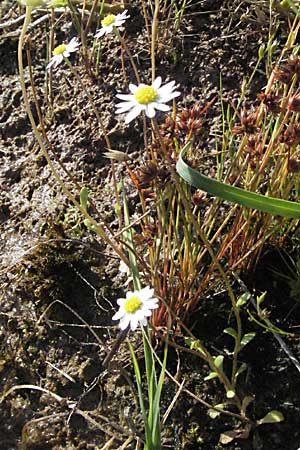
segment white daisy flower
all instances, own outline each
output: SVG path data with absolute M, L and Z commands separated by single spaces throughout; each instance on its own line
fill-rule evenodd
M 123 331 L 130 325 L 131 330 L 133 331 L 137 328 L 139 324 L 142 326 L 147 326 L 147 318 L 151 316 L 152 310 L 158 308 L 158 299 L 153 297 L 154 289 L 150 289 L 149 286 L 137 291 L 130 291 L 126 293 L 126 298 L 119 298 L 117 302 L 120 308 L 116 314 L 112 318 L 112 320 L 120 320 L 119 326 Z
M 52 66 L 56 67 L 66 58 L 70 56 L 70 53 L 77 51 L 80 44 L 78 38 L 74 36 L 68 44 L 62 44 L 56 47 L 53 51 L 53 55 L 48 64 L 46 68 L 47 70 L 51 68 Z
M 136 118 L 143 110 L 149 118 L 153 118 L 155 115 L 155 109 L 166 112 L 170 110 L 169 106 L 165 104 L 182 93 L 175 91 L 175 81 L 171 81 L 163 86 L 161 86 L 162 81 L 161 77 L 157 77 L 151 86 L 143 84 L 136 85 L 132 84 L 129 85 L 129 89 L 132 94 L 117 94 L 116 97 L 125 101 L 116 105 L 117 109 L 116 114 L 123 113 L 129 111 L 125 119 L 125 123 L 127 124 Z
M 114 27 L 120 27 L 130 16 L 125 14 L 127 14 L 127 10 L 125 10 L 121 13 L 116 15 L 112 14 L 108 14 L 101 22 L 102 27 L 99 31 L 98 29 L 95 35 L 95 38 L 99 38 L 106 34 L 110 33 L 113 31 Z

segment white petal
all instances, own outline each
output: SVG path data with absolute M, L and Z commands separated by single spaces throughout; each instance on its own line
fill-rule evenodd
M 139 321 L 139 319 L 135 316 L 137 315 L 133 315 L 131 318 L 130 322 L 130 326 L 132 331 L 135 331 L 138 325 Z
M 75 52 L 77 51 L 79 46 L 78 45 L 76 46 L 67 47 L 67 51 L 70 53 Z
M 143 317 L 150 317 L 152 314 L 152 310 L 148 309 L 143 312 Z
M 116 27 L 119 27 L 125 23 L 125 20 L 115 20 L 114 24 L 112 24 Z
M 141 309 L 137 310 L 134 314 L 137 318 L 138 320 L 142 320 L 145 315 L 145 313 L 143 309 Z
M 146 109 L 145 110 L 147 117 L 151 118 L 155 117 L 155 110 L 153 106 L 153 103 L 150 103 L 146 105 Z
M 158 89 L 158 93 L 159 95 L 163 95 L 164 93 L 168 93 L 173 90 L 173 89 L 175 85 L 175 81 L 172 81 L 163 86 Z
M 128 12 L 127 8 L 126 10 L 125 10 L 121 13 L 117 14 L 117 18 L 123 18 L 121 19 L 130 18 L 129 14 L 128 16 L 126 15 Z
M 166 112 L 170 110 L 170 107 L 169 106 L 164 104 L 165 103 L 160 103 L 156 102 L 154 106 L 155 108 L 155 109 Z
M 159 307 L 159 304 L 157 303 L 151 305 L 149 305 L 148 308 L 151 309 L 155 309 Z
M 117 311 L 112 318 L 112 320 L 118 320 L 125 316 L 126 312 L 122 309 L 118 310 L 120 311 Z
M 135 291 L 128 291 L 126 294 L 126 299 L 127 299 L 133 296 L 134 294 L 135 296 Z
M 102 29 L 98 30 L 94 36 L 95 38 L 99 38 L 103 36 L 106 32 L 104 28 L 100 28 Z
M 147 326 L 147 322 L 148 324 L 147 319 L 144 318 L 144 319 L 140 321 L 141 326 Z
M 125 123 L 127 124 L 129 123 L 137 117 L 141 112 L 144 108 L 143 105 L 136 105 L 127 115 L 125 119 Z
M 154 304 L 158 302 L 159 300 L 156 298 L 151 297 L 151 298 L 146 299 L 144 302 L 144 303 L 146 306 L 150 304 Z
M 119 306 L 123 306 L 126 300 L 125 298 L 119 298 L 118 300 L 117 298 L 117 303 Z
M 69 57 L 70 56 L 70 52 L 67 50 L 66 50 L 62 53 L 63 57 Z
M 169 94 L 173 96 L 173 98 L 177 97 L 181 95 L 181 92 L 180 91 L 176 91 L 174 92 L 171 94 Z
M 132 100 L 134 98 L 132 94 L 116 94 L 116 97 L 123 100 Z
M 165 103 L 171 100 L 176 97 L 180 96 L 181 94 L 180 92 L 176 91 L 167 95 L 161 96 L 159 98 L 159 102 L 161 103 Z
M 61 54 L 57 55 L 55 55 L 54 67 L 57 67 L 63 60 L 63 55 Z
M 124 316 L 120 321 L 119 326 L 122 330 L 124 330 L 128 327 L 130 320 L 129 316 L 128 315 Z
M 73 45 L 74 44 L 78 45 L 78 38 L 77 37 L 73 37 L 70 41 L 68 45 Z
M 154 81 L 152 85 L 155 89 L 159 89 L 161 85 L 162 79 L 160 76 L 158 77 L 157 77 Z
M 56 60 L 55 56 L 54 58 L 53 56 L 46 67 L 46 70 L 48 70 L 52 67 Z
M 138 86 L 137 86 L 133 84 L 129 84 L 129 89 L 131 93 L 132 91 L 132 94 L 135 94 L 138 89 Z
M 78 48 L 80 44 L 79 45 L 79 41 L 77 37 L 73 37 L 67 46 L 67 51 L 72 52 L 76 51 Z
M 155 289 L 148 287 L 150 286 L 147 286 L 140 291 L 140 296 L 144 299 L 142 300 L 147 300 L 151 298 L 153 296 L 154 290 Z
M 115 106 L 118 107 L 118 108 L 115 113 L 118 114 L 126 112 L 130 109 L 134 107 L 136 104 L 136 102 L 123 102 L 125 103 L 121 103 Z
M 148 310 L 150 310 L 158 308 L 159 304 L 157 303 L 153 303 L 147 302 L 147 304 L 142 308 L 143 312 L 143 313 Z

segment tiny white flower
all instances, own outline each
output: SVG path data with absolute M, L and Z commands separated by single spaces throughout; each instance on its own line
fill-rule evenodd
M 56 67 L 62 62 L 64 58 L 70 57 L 70 53 L 77 51 L 80 44 L 78 38 L 74 36 L 68 44 L 62 44 L 56 47 L 53 51 L 53 55 L 46 68 L 47 70 L 54 65 L 54 67 Z
M 124 274 L 128 274 L 130 271 L 130 270 L 126 263 L 122 260 L 121 259 L 119 266 L 119 271 Z
M 133 331 L 139 326 L 137 325 L 146 326 L 147 324 L 147 318 L 151 316 L 152 310 L 158 308 L 158 299 L 153 297 L 154 289 L 152 289 L 148 286 L 138 291 L 130 291 L 126 293 L 126 298 L 119 298 L 117 302 L 120 308 L 116 314 L 112 318 L 112 320 L 120 320 L 119 326 L 123 331 L 130 325 L 131 330 Z
M 137 86 L 133 84 L 128 85 L 132 94 L 117 94 L 116 97 L 125 101 L 116 105 L 117 109 L 116 114 L 123 113 L 129 111 L 125 119 L 125 123 L 127 124 L 135 118 L 144 110 L 148 118 L 153 118 L 155 115 L 155 109 L 166 112 L 170 110 L 169 106 L 165 104 L 182 93 L 175 91 L 175 81 L 171 81 L 163 86 L 161 86 L 162 81 L 161 77 L 157 77 L 151 86 L 150 85 L 140 84 Z
M 95 38 L 99 38 L 106 34 L 110 33 L 113 31 L 114 27 L 118 27 L 122 26 L 125 21 L 131 16 L 127 15 L 127 10 L 125 10 L 121 13 L 116 15 L 112 14 L 108 14 L 101 22 L 102 27 L 99 31 L 98 29 L 95 35 Z

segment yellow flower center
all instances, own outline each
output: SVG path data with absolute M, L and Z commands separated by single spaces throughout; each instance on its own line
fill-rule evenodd
M 135 100 L 139 103 L 142 104 L 147 104 L 153 101 L 157 98 L 157 91 L 151 86 L 142 86 L 141 88 L 140 86 L 134 95 Z
M 124 308 L 127 313 L 133 313 L 139 309 L 142 304 L 142 302 L 138 296 L 137 295 L 133 295 L 127 299 L 124 305 Z
M 61 54 L 66 51 L 67 46 L 64 44 L 62 44 L 58 46 L 53 50 L 53 55 L 57 55 Z
M 115 20 L 115 16 L 114 14 L 110 14 L 106 16 L 101 22 L 102 26 L 108 26 L 112 24 L 112 22 L 113 24 Z

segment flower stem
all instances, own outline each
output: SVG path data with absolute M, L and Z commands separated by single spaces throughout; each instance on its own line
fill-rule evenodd
M 90 222 L 96 232 L 107 244 L 111 246 L 114 250 L 127 265 L 129 265 L 128 259 L 121 249 L 108 237 L 102 226 L 94 219 L 87 212 L 79 203 L 74 196 L 69 190 L 64 183 L 56 169 L 48 153 L 36 124 L 31 110 L 26 88 L 24 76 L 23 57 L 23 46 L 26 34 L 31 18 L 32 7 L 28 6 L 27 5 L 25 17 L 18 44 L 18 61 L 21 87 L 25 106 L 30 122 L 32 128 L 41 150 L 56 180 L 64 193 L 69 199 Z
M 155 0 L 155 5 L 153 17 L 152 26 L 151 47 L 151 58 L 152 78 L 152 83 L 155 79 L 155 67 L 156 69 L 155 60 L 155 52 L 157 36 L 158 24 L 158 17 L 160 5 L 160 0 Z
M 124 39 L 120 33 L 117 27 L 114 27 L 114 30 L 122 45 L 128 56 L 132 66 L 137 82 L 140 83 L 140 79 L 138 71 L 132 55 Z

